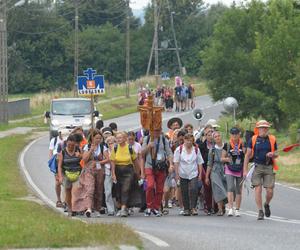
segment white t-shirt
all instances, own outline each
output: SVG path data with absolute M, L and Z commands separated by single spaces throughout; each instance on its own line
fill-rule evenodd
M 61 140 L 59 136 L 55 137 L 53 137 L 50 142 L 49 149 L 50 150 L 52 150 L 54 156 L 55 155 L 57 154 L 57 151 L 59 144 L 63 144 L 64 141 L 62 139 Z M 56 144 L 54 146 L 55 138 L 57 138 Z
M 197 155 L 194 145 L 190 154 L 188 154 L 185 148 L 185 146 L 182 147 L 182 151 L 180 154 L 180 146 L 176 148 L 174 155 L 174 163 L 179 163 L 179 176 L 184 179 L 188 179 L 190 180 L 198 176 L 199 172 L 198 171 L 198 165 L 203 164 L 204 162 L 199 149 L 197 149 Z
M 136 155 L 141 154 L 142 148 L 142 147 L 138 142 L 134 142 L 134 145 L 132 147 L 136 154 Z
M 97 148 L 94 152 L 94 156 L 95 158 L 99 156 L 101 154 L 101 150 L 100 143 Z M 86 144 L 83 149 L 84 152 L 89 151 L 89 149 L 88 144 Z M 108 149 L 104 144 L 103 147 L 103 153 L 107 151 Z

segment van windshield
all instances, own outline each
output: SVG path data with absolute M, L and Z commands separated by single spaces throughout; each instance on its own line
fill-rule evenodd
M 91 102 L 88 100 L 66 100 L 64 101 L 53 101 L 52 104 L 52 113 L 55 115 L 86 115 L 91 113 Z

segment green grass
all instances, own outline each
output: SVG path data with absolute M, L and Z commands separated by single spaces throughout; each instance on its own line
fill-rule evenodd
M 137 235 L 129 228 L 121 224 L 88 224 L 75 220 L 70 219 L 61 215 L 46 207 L 30 201 L 19 200 L 17 199 L 27 196 L 29 192 L 20 174 L 17 161 L 17 156 L 28 141 L 22 136 L 13 136 L 8 138 L 0 139 L 0 205 L 1 209 L 0 218 L 0 248 L 35 248 L 54 247 L 52 248 L 65 247 L 94 246 L 105 245 L 115 247 L 121 244 L 134 245 L 141 248 L 142 244 Z
M 16 118 L 25 118 L 44 114 L 44 112 L 50 108 L 50 103 L 53 98 L 73 97 L 73 91 L 56 91 L 52 92 L 44 92 L 32 94 L 33 93 L 25 94 L 19 94 L 9 95 L 9 100 L 15 100 L 25 98 L 30 98 L 30 104 L 31 114 L 29 115 L 18 117 Z M 106 94 L 98 97 L 97 100 L 105 100 L 116 97 L 124 97 L 126 92 L 126 86 L 123 82 L 123 84 L 119 84 L 109 85 L 106 86 Z M 151 89 L 155 89 L 156 85 L 155 78 L 153 77 L 144 77 L 134 81 L 130 83 L 130 94 L 133 95 L 137 94 L 138 87 L 141 85 L 145 86 L 147 83 Z M 207 90 L 205 81 L 198 78 L 193 77 L 185 77 L 186 83 L 191 83 L 195 85 L 196 91 L 196 96 L 207 94 L 208 90 Z M 160 81 L 160 84 L 173 87 L 174 85 L 174 78 L 166 81 Z M 126 99 L 122 100 L 126 103 Z

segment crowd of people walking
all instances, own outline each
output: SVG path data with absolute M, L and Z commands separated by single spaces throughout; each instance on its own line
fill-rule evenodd
M 148 131 L 142 129 L 137 132 L 132 131 L 128 132 L 118 131 L 117 124 L 112 123 L 105 127 L 102 121 L 98 121 L 95 129 L 91 129 L 86 138 L 81 128 L 77 128 L 72 131 L 62 128 L 58 131 L 58 136 L 53 138 L 50 142 L 49 151 L 49 162 L 55 158 L 56 168 L 51 168 L 55 175 L 55 190 L 57 198 L 57 207 L 62 208 L 71 216 L 84 215 L 88 217 L 98 217 L 102 215 L 128 217 L 136 206 L 146 217 L 167 215 L 171 208 L 178 207 L 178 214 L 186 216 L 194 216 L 203 211 L 207 215 L 215 214 L 219 216 L 241 216 L 241 209 L 243 183 L 248 175 L 248 164 L 250 160 L 255 165 L 251 180 L 252 185 L 255 189 L 255 199 L 258 210 L 258 220 L 271 216 L 270 204 L 273 194 L 275 180 L 274 167 L 277 147 L 276 138 L 268 133 L 270 124 L 264 120 L 257 122 L 255 134 L 247 140 L 242 140 L 242 130 L 238 127 L 231 128 L 229 141 L 225 141 L 216 121 L 211 119 L 200 132 L 190 124 L 184 124 L 181 119 L 176 117 L 169 120 L 167 125 L 169 130 L 163 132 L 161 128 L 154 130 L 151 136 Z M 262 187 L 266 188 L 266 199 L 264 205 L 262 201 Z M 64 192 L 60 191 L 63 185 Z
M 155 104 L 159 106 L 164 106 L 166 111 L 170 112 L 174 110 L 177 112 L 185 112 L 183 111 L 194 109 L 195 105 L 194 101 L 195 91 L 193 84 L 187 84 L 179 77 L 175 77 L 175 84 L 174 88 L 165 85 L 159 86 L 154 90 L 155 96 Z M 149 85 L 144 86 L 140 86 L 138 93 L 138 105 L 144 105 L 145 101 L 150 93 L 153 92 L 149 87 Z

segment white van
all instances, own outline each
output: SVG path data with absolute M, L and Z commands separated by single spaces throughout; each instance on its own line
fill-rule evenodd
M 84 98 L 61 98 L 59 99 L 53 99 L 51 102 L 50 111 L 45 112 L 45 117 L 50 120 L 50 139 L 53 137 L 58 135 L 58 128 L 66 128 L 70 130 L 74 128 L 79 126 L 83 128 L 86 135 L 88 131 L 92 126 L 92 115 L 94 118 L 94 125 L 99 119 L 102 115 L 99 115 L 99 112 L 93 109 L 92 104 L 90 99 Z

